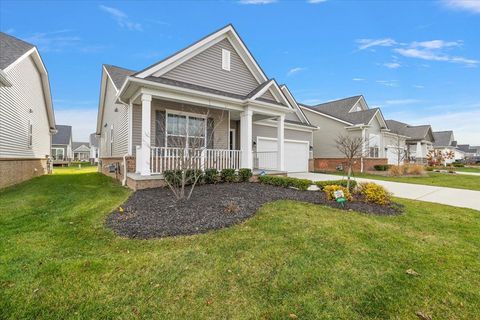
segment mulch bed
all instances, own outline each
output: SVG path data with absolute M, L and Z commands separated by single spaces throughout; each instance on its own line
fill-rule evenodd
M 177 202 L 169 188 L 161 188 L 141 190 L 134 193 L 122 206 L 124 212 L 114 211 L 107 217 L 106 225 L 115 231 L 120 236 L 143 239 L 182 235 L 190 235 L 227 227 L 243 221 L 254 215 L 263 204 L 277 200 L 296 200 L 316 204 L 320 204 L 342 209 L 341 205 L 335 202 L 326 200 L 323 192 L 303 191 L 255 183 L 227 183 L 214 185 L 204 185 L 196 187 L 190 200 L 188 201 Z M 345 209 L 380 215 L 396 215 L 401 213 L 402 209 L 399 205 L 389 206 L 383 206 L 357 201 L 347 203 Z

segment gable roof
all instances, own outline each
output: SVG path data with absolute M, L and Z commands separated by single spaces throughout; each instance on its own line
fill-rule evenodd
M 72 127 L 68 125 L 57 125 L 56 127 L 57 131 L 52 137 L 52 145 L 67 145 L 70 143 L 72 135 Z
M 108 64 L 103 65 L 112 80 L 113 83 L 117 90 L 118 92 L 127 78 L 127 77 L 135 73 L 135 71 Z
M 160 76 L 173 68 L 175 64 L 183 62 L 194 56 L 198 53 L 213 45 L 224 38 L 228 38 L 238 53 L 245 57 L 244 62 L 250 70 L 259 83 L 269 80 L 268 79 L 264 72 L 243 41 L 232 24 L 227 24 L 227 25 L 217 30 L 162 60 L 134 74 L 135 77 L 144 78 L 152 75 L 155 73 Z
M 12 86 L 8 79 L 7 75 L 8 69 L 13 68 L 16 62 L 23 61 L 23 58 L 30 57 L 37 68 L 40 75 L 42 88 L 43 91 L 46 108 L 47 117 L 49 125 L 49 129 L 53 131 L 55 128 L 55 119 L 50 88 L 50 85 L 47 71 L 40 55 L 38 51 L 34 45 L 4 33 L 0 32 L 0 69 L 2 72 L 0 76 L 1 83 L 5 86 Z
M 453 138 L 453 131 L 449 130 L 451 131 L 441 131 L 433 132 L 433 134 L 435 141 L 434 146 L 436 147 L 440 147 L 453 146 L 452 143 L 454 139 Z
M 82 152 L 88 152 L 90 151 L 89 142 L 74 142 L 73 141 L 72 146 L 73 151 Z
M 390 130 L 395 133 L 409 137 L 409 140 L 419 140 L 428 139 L 427 137 L 431 129 L 431 125 L 420 125 L 414 126 L 394 120 L 385 120 Z M 435 141 L 433 135 L 432 137 L 433 141 Z
M 358 95 L 342 99 L 327 102 L 312 106 L 302 105 L 307 108 L 321 113 L 348 123 L 352 125 L 366 125 L 370 123 L 372 119 L 376 116 L 378 112 L 382 113 L 379 108 L 373 108 L 369 109 L 367 105 L 367 109 L 358 111 L 350 111 L 358 102 L 362 100 L 366 104 L 363 95 Z M 383 114 L 382 117 L 383 120 Z
M 33 48 L 35 46 L 31 44 L 19 39 L 2 32 L 0 32 L 0 69 L 4 69 L 10 65 Z

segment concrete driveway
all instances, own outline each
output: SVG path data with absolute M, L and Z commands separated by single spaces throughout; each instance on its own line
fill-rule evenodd
M 479 191 L 433 186 L 395 182 L 361 178 L 355 178 L 356 181 L 361 182 L 373 182 L 383 186 L 396 197 L 424 201 L 448 205 L 473 209 L 480 210 L 480 191 Z M 341 176 L 316 173 L 292 173 L 287 175 L 289 176 L 299 178 L 308 179 L 314 181 L 319 181 L 338 180 L 343 178 Z

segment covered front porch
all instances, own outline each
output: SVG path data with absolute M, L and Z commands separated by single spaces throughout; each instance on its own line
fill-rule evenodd
M 265 170 L 273 172 L 285 172 L 284 161 L 284 124 L 285 114 L 277 111 L 260 108 L 248 104 L 240 106 L 231 105 L 223 103 L 219 106 L 212 102 L 207 106 L 189 101 L 181 101 L 165 98 L 163 94 L 151 92 L 143 92 L 130 102 L 131 112 L 130 136 L 129 147 L 135 159 L 135 174 L 130 176 L 146 178 L 162 178 L 165 171 L 170 170 L 198 170 L 215 169 L 219 170 L 247 168 L 260 171 Z M 276 148 L 268 150 L 256 152 L 253 130 L 254 122 L 268 120 L 276 122 Z

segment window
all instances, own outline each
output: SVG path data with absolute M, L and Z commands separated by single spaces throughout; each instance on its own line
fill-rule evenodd
M 169 147 L 200 148 L 206 146 L 206 132 L 205 118 L 183 115 L 174 114 L 168 113 L 166 120 L 166 146 Z
M 379 156 L 379 148 L 377 147 L 370 147 L 369 153 L 369 157 L 374 158 L 378 158 Z
M 369 146 L 369 157 L 374 158 L 378 158 L 379 156 L 379 147 L 380 143 L 379 139 L 379 135 L 375 134 L 369 134 L 369 142 L 368 140 Z
M 64 149 L 62 148 L 52 148 L 52 156 L 54 160 L 64 160 Z
M 28 121 L 28 147 L 31 148 L 33 144 L 33 126 L 31 122 L 32 121 Z
M 228 71 L 230 71 L 230 51 L 223 49 L 222 50 L 222 69 Z

